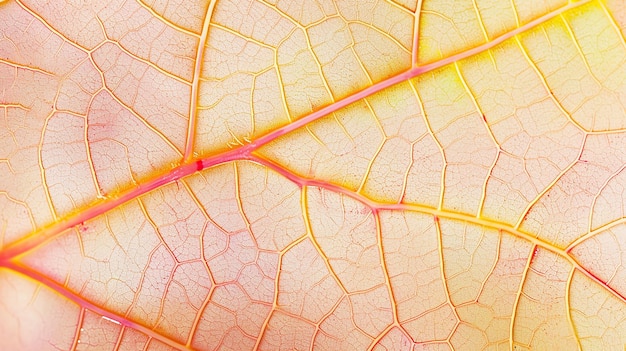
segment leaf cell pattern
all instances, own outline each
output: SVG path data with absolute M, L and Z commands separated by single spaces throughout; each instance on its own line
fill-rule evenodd
M 626 9 L 622 0 L 522 1 L 459 0 L 214 0 L 41 2 L 30 0 L 0 0 L 0 349 L 19 350 L 619 350 L 626 345 Z

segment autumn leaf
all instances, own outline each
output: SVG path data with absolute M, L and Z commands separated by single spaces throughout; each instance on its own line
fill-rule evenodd
M 355 0 L 63 1 L 0 0 L 0 350 L 622 350 L 626 342 L 626 9 L 624 1 Z

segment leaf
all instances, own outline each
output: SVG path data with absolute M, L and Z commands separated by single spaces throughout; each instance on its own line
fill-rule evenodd
M 0 2 L 0 350 L 305 350 L 348 350 L 622 349 L 626 343 L 626 195 L 626 12 L 623 1 L 424 1 L 274 0 L 58 2 L 7 0 Z

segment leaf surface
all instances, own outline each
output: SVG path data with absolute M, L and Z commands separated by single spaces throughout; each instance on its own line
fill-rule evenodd
M 0 349 L 15 350 L 541 350 L 622 349 L 626 343 L 626 214 L 626 7 L 622 1 L 436 1 L 271 0 L 58 2 L 4 0 L 0 8 Z

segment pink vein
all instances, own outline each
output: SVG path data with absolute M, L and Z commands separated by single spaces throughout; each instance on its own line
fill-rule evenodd
M 5 264 L 5 267 L 31 278 L 36 281 L 42 283 L 56 292 L 79 305 L 82 308 L 84 308 L 117 322 L 122 326 L 132 328 L 167 345 L 179 350 L 192 350 L 186 346 L 161 335 L 153 330 L 110 311 L 86 300 L 50 278 L 36 271 L 14 263 L 10 262 Z
M 8 261 L 21 255 L 46 242 L 66 230 L 94 217 L 98 216 L 142 195 L 164 185 L 178 180 L 203 169 L 226 162 L 237 160 L 251 159 L 251 153 L 262 146 L 282 136 L 300 128 L 361 99 L 376 93 L 386 88 L 417 76 L 437 69 L 452 63 L 488 50 L 513 37 L 545 22 L 568 10 L 588 3 L 589 0 L 569 4 L 550 13 L 536 19 L 489 42 L 474 48 L 423 66 L 414 67 L 404 72 L 375 84 L 363 90 L 312 113 L 292 123 L 267 134 L 249 143 L 226 152 L 197 161 L 189 160 L 167 173 L 120 194 L 113 196 L 95 204 L 91 207 L 75 214 L 67 217 L 6 247 L 0 254 L 0 266 L 6 265 Z M 193 145 L 188 137 L 187 149 Z
M 375 84 L 363 90 L 334 103 L 308 115 L 284 127 L 278 129 L 270 133 L 243 147 L 255 149 L 274 140 L 283 135 L 300 128 L 322 117 L 338 110 L 352 103 L 374 94 L 386 88 L 428 72 L 432 71 L 455 62 L 475 55 L 486 51 L 513 37 L 541 24 L 557 16 L 566 11 L 586 3 L 591 0 L 581 1 L 582 2 L 571 3 L 565 6 L 500 36 L 489 42 L 481 45 L 469 50 L 453 55 L 441 60 L 422 66 L 414 67 L 404 72 Z

